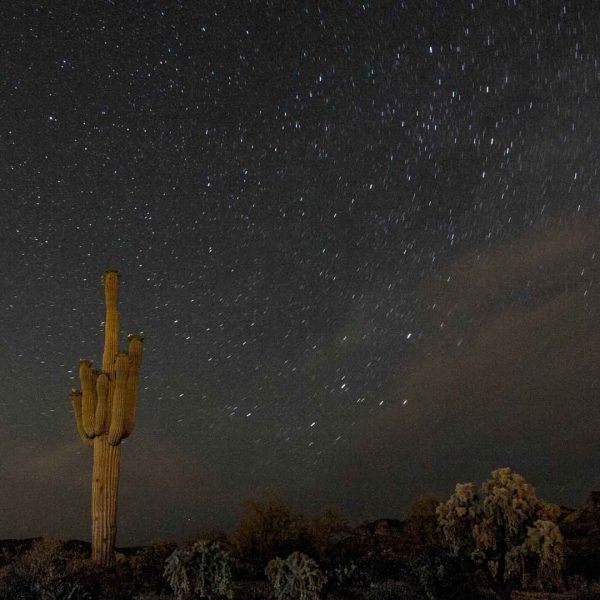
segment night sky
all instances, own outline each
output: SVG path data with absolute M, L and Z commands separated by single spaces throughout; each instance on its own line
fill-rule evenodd
M 239 516 L 242 499 L 277 494 L 307 513 L 335 504 L 353 520 L 403 516 L 414 499 L 425 492 L 449 496 L 456 481 L 482 481 L 494 467 L 510 466 L 530 480 L 544 499 L 574 505 L 600 486 L 599 424 L 600 420 L 600 176 L 600 14 L 595 3 L 515 0 L 355 2 L 36 1 L 7 0 L 2 4 L 0 123 L 0 538 L 50 535 L 88 539 L 92 452 L 80 442 L 67 392 L 76 385 L 78 358 L 101 359 L 104 310 L 101 275 L 108 267 L 121 270 L 121 332 L 142 331 L 145 337 L 136 430 L 123 444 L 118 544 L 144 543 L 159 537 L 181 539 L 207 528 L 231 528 Z

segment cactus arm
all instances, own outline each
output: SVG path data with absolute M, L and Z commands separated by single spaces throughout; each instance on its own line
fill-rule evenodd
M 106 373 L 101 372 L 98 376 L 96 384 L 97 400 L 94 432 L 96 436 L 106 433 L 108 426 L 107 420 L 108 414 L 108 377 Z
M 139 373 L 142 357 L 143 337 L 131 333 L 128 337 L 129 343 L 128 351 L 129 359 L 129 369 L 127 383 L 125 414 L 123 439 L 129 436 L 132 432 L 134 427 L 136 411 L 138 387 Z
M 82 392 L 82 420 L 83 428 L 87 436 L 91 438 L 94 434 L 95 400 L 94 378 L 91 367 L 91 361 L 83 359 L 79 361 L 79 373 Z
M 102 363 L 102 371 L 109 374 L 112 370 L 118 350 L 119 327 L 118 304 L 118 288 L 119 272 L 115 270 L 107 270 L 104 274 L 103 279 L 105 294 L 106 313 L 105 324 L 105 340 Z
M 93 437 L 95 434 L 95 415 L 97 408 L 97 380 L 99 375 L 101 371 L 96 369 L 92 369 L 92 383 L 93 405 L 93 413 L 91 417 L 92 423 L 92 435 L 89 437 Z
M 118 445 L 122 439 L 124 428 L 127 387 L 127 382 L 129 367 L 129 358 L 127 352 L 119 352 L 115 360 L 115 379 L 113 393 L 108 441 L 112 445 Z
M 84 444 L 91 446 L 93 444 L 92 440 L 88 438 L 83 427 L 82 410 L 82 392 L 73 388 L 70 393 L 70 399 L 72 404 L 76 419 L 77 430 Z

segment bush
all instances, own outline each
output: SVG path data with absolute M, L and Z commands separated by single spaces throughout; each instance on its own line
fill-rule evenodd
M 265 573 L 273 589 L 275 595 L 278 600 L 319 600 L 319 594 L 326 581 L 325 577 L 318 567 L 317 563 L 305 554 L 298 552 L 292 552 L 285 561 L 278 557 L 270 561 L 265 569 Z
M 47 538 L 41 538 L 34 541 L 30 549 L 0 569 L 0 597 L 18 600 L 66 600 L 79 597 L 80 587 L 71 564 L 78 557 L 75 553 L 66 551 L 63 544 L 58 540 Z
M 422 600 L 423 596 L 419 594 L 415 588 L 409 584 L 401 581 L 387 580 L 372 585 L 363 591 L 357 598 L 357 600 Z
M 477 567 L 468 557 L 452 555 L 448 550 L 441 548 L 426 548 L 419 556 L 409 562 L 409 569 L 422 598 L 429 600 L 480 600 L 487 597 L 495 597 L 490 588 L 488 575 Z
M 132 556 L 129 560 L 134 588 L 137 593 L 166 593 L 170 592 L 170 588 L 163 575 L 163 573 L 166 561 L 176 548 L 176 544 L 163 541 L 157 541 L 145 547 Z
M 231 572 L 231 562 L 228 554 L 218 542 L 197 541 L 190 549 L 176 549 L 167 560 L 164 575 L 178 600 L 184 600 L 190 598 L 203 598 L 208 600 L 227 599 L 233 599 L 233 590 Z
M 357 587 L 366 586 L 368 582 L 364 573 L 355 562 L 352 561 L 346 564 L 339 565 L 327 572 L 327 589 L 339 595 L 341 595 L 349 589 Z
M 235 588 L 234 597 L 243 600 L 264 600 L 269 597 L 269 586 L 267 581 L 238 581 L 233 583 Z
M 49 538 L 35 539 L 27 550 L 22 546 L 8 557 L 10 561 L 0 568 L 0 598 L 16 600 L 129 600 L 132 596 L 131 579 L 127 562 L 123 559 L 119 560 L 115 566 L 107 569 L 94 564 L 87 557 L 88 551 L 76 543 L 65 543 Z

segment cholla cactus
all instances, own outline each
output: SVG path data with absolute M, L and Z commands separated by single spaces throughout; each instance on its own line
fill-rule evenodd
M 278 600 L 319 600 L 319 594 L 326 580 L 323 574 L 318 567 L 317 563 L 305 554 L 298 552 L 293 552 L 285 561 L 278 557 L 270 561 L 264 570 Z
M 500 535 L 504 542 L 511 545 L 512 538 L 521 536 L 525 530 L 526 524 L 531 523 L 532 516 L 536 514 L 543 504 L 536 496 L 534 488 L 520 475 L 512 472 L 510 468 L 503 468 L 492 471 L 491 478 L 482 485 L 482 511 L 481 518 L 474 528 L 474 534 L 478 546 L 485 550 L 497 547 Z
M 542 589 L 553 588 L 560 589 L 562 585 L 562 568 L 564 560 L 564 540 L 557 524 L 549 520 L 538 519 L 533 526 L 529 527 L 527 537 L 523 545 L 532 563 L 531 570 L 535 570 L 535 586 Z
M 445 539 L 452 552 L 456 555 L 467 548 L 474 551 L 473 534 L 473 529 L 478 519 L 480 511 L 479 497 L 475 484 L 471 483 L 459 484 L 455 485 L 455 492 L 448 501 L 439 505 L 436 511 L 438 518 L 438 523 Z
M 563 559 L 563 540 L 557 525 L 558 507 L 545 503 L 536 496 L 534 488 L 520 475 L 512 472 L 508 467 L 493 471 L 479 493 L 473 484 L 460 484 L 456 486 L 455 494 L 438 508 L 438 522 L 447 543 L 454 554 L 466 554 L 484 563 L 498 584 L 502 585 L 510 579 L 520 578 L 521 584 L 532 581 L 534 586 L 560 588 Z
M 231 569 L 231 562 L 228 554 L 218 542 L 197 541 L 190 549 L 176 549 L 167 560 L 164 575 L 178 600 L 185 600 L 191 598 L 200 598 L 209 600 L 226 599 L 232 600 L 233 596 Z
M 177 549 L 167 558 L 164 575 L 178 600 L 182 600 L 190 595 L 191 587 L 187 569 L 185 551 Z

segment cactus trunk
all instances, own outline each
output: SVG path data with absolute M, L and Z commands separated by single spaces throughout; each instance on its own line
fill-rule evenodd
M 142 356 L 142 336 L 129 334 L 129 352 L 119 352 L 118 271 L 108 270 L 103 277 L 106 304 L 105 339 L 101 371 L 93 370 L 91 361 L 84 359 L 80 360 L 80 379 L 82 391 L 72 390 L 70 396 L 76 418 L 77 429 L 84 444 L 93 446 L 93 466 L 91 510 L 92 516 L 92 559 L 105 567 L 114 563 L 114 550 L 117 527 L 116 521 L 121 442 L 133 429 L 136 412 L 138 377 Z
M 92 514 L 92 560 L 105 566 L 110 566 L 114 561 L 114 551 L 117 527 L 116 521 L 118 488 L 121 446 L 108 444 L 108 435 L 94 437 L 92 496 L 91 510 Z

